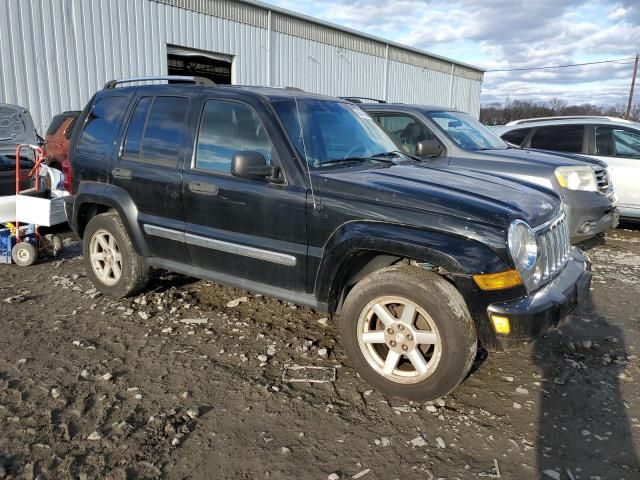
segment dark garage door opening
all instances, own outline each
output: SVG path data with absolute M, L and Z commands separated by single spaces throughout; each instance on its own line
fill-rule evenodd
M 227 56 L 219 54 L 189 50 L 182 48 L 168 46 L 168 75 L 198 76 L 207 78 L 218 84 L 231 84 L 231 70 L 232 64 L 230 56 L 226 61 Z

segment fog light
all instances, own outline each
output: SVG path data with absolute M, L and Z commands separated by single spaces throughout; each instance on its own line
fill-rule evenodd
M 496 333 L 501 334 L 508 335 L 510 332 L 510 323 L 508 317 L 503 316 L 499 315 L 491 314 L 490 317 Z

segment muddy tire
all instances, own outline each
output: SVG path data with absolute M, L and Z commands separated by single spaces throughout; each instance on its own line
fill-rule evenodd
M 477 336 L 474 324 L 462 297 L 455 287 L 435 273 L 408 266 L 392 266 L 370 274 L 353 287 L 345 300 L 341 314 L 341 333 L 343 345 L 355 368 L 366 381 L 388 396 L 420 401 L 433 400 L 449 393 L 461 383 L 469 372 L 477 351 Z
M 149 274 L 149 269 L 143 257 L 139 256 L 135 251 L 125 228 L 118 214 L 114 211 L 94 216 L 88 223 L 84 232 L 82 243 L 84 260 L 88 277 L 100 292 L 106 295 L 118 298 L 126 297 L 142 290 L 148 282 Z
M 36 263 L 38 257 L 38 253 L 36 247 L 31 243 L 27 241 L 22 241 L 24 242 L 16 243 L 14 246 L 11 253 L 12 259 L 15 264 L 22 267 L 30 266 Z

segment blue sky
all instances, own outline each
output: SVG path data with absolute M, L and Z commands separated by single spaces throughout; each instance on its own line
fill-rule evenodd
M 272 4 L 468 63 L 487 69 L 502 69 L 576 63 L 631 57 L 640 52 L 640 0 L 534 0 L 518 2 L 513 0 L 269 0 Z M 607 104 L 626 103 L 633 64 L 620 63 L 530 72 L 495 72 L 485 74 L 482 103 L 503 102 L 507 99 L 547 100 L 554 97 L 563 98 L 572 104 L 581 103 Z

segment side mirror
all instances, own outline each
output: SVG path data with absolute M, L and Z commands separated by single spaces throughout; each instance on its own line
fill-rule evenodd
M 253 151 L 243 151 L 235 154 L 232 159 L 231 170 L 232 175 L 239 177 L 257 180 L 262 180 L 273 175 L 273 169 L 267 163 L 265 158 L 261 153 Z
M 437 157 L 443 154 L 443 149 L 441 145 L 438 141 L 434 140 L 424 140 L 416 143 L 415 155 L 422 157 Z

